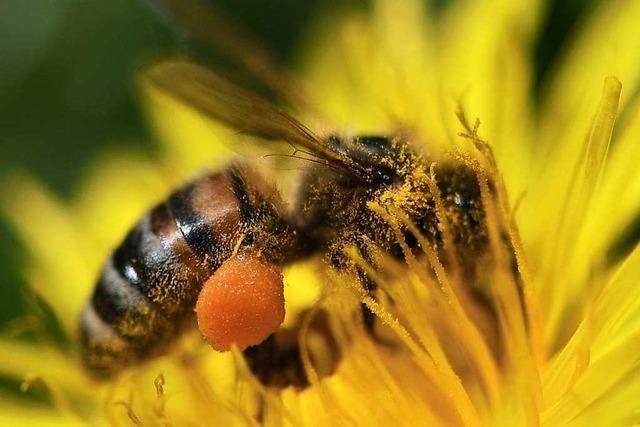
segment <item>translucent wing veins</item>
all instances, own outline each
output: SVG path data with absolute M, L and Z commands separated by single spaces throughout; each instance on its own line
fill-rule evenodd
M 282 140 L 303 147 L 334 165 L 339 166 L 362 178 L 366 178 L 367 172 L 351 159 L 334 150 L 329 142 L 320 138 L 291 116 L 273 106 L 267 101 L 236 86 L 220 77 L 210 70 L 188 61 L 169 61 L 154 65 L 146 69 L 144 74 L 151 83 L 201 112 L 214 119 L 218 120 L 235 129 L 262 137 Z

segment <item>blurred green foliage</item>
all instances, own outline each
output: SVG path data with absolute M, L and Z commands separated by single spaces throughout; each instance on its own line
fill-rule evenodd
M 119 145 L 127 145 L 150 151 L 152 145 L 134 95 L 133 82 L 136 67 L 149 58 L 183 49 L 187 43 L 142 1 L 128 0 L 3 0 L 0 6 L 0 178 L 11 169 L 31 171 L 59 194 L 69 195 L 88 160 L 99 150 Z M 252 32 L 279 57 L 286 61 L 308 22 L 320 9 L 344 3 L 338 0 L 270 0 L 217 0 L 216 5 L 236 23 Z M 536 83 L 540 81 L 559 52 L 568 33 L 577 21 L 590 11 L 597 0 L 557 0 L 549 3 L 547 19 L 534 53 L 537 68 Z M 22 313 L 20 267 L 24 255 L 6 223 L 0 217 L 0 325 Z M 446 0 L 431 2 L 441 8 Z

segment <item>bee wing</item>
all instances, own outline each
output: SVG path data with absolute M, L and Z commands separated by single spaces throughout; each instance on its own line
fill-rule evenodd
M 285 100 L 295 105 L 299 105 L 303 102 L 305 97 L 301 94 L 297 85 L 284 67 L 270 55 L 267 49 L 254 37 L 233 25 L 231 21 L 219 13 L 210 2 L 205 3 L 201 0 L 148 0 L 160 14 L 169 20 L 173 21 L 192 38 L 199 40 L 231 57 L 260 82 L 264 84 Z
M 365 172 L 351 159 L 336 151 L 328 141 L 320 138 L 291 116 L 280 110 L 267 101 L 249 92 L 234 85 L 208 69 L 188 61 L 180 60 L 160 63 L 147 69 L 144 74 L 149 81 L 157 87 L 208 116 L 240 131 L 250 133 L 260 137 L 286 141 L 304 148 L 332 164 L 343 168 L 357 175 Z

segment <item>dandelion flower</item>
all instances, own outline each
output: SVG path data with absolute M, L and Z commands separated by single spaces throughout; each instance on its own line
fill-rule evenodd
M 82 371 L 74 342 L 79 314 L 105 257 L 140 215 L 196 170 L 220 166 L 228 155 L 229 130 L 200 116 L 157 91 L 144 92 L 150 120 L 162 139 L 160 155 L 153 159 L 120 150 L 98 158 L 72 202 L 63 202 L 30 176 L 13 176 L 3 205 L 32 254 L 26 273 L 38 321 L 32 322 L 37 340 L 0 337 L 0 374 L 44 395 L 38 402 L 2 392 L 0 424 L 69 425 L 411 425 L 630 425 L 639 423 L 640 362 L 640 251 L 636 248 L 640 198 L 640 111 L 637 96 L 640 85 L 640 3 L 632 0 L 603 2 L 567 51 L 547 82 L 538 113 L 533 109 L 530 47 L 538 29 L 542 4 L 533 0 L 480 2 L 471 0 L 450 2 L 438 16 L 429 15 L 419 0 L 379 0 L 367 11 L 335 13 L 322 22 L 304 43 L 299 77 L 311 93 L 310 110 L 301 112 L 301 120 L 319 131 L 385 135 L 404 128 L 430 149 L 450 153 L 476 173 L 486 220 L 488 249 L 486 306 L 494 307 L 488 317 L 467 293 L 464 272 L 423 241 L 421 259 L 405 249 L 402 262 L 376 251 L 375 268 L 347 247 L 347 254 L 373 277 L 379 287 L 375 300 L 355 282 L 313 260 L 291 266 L 285 270 L 286 327 L 301 331 L 293 340 L 308 384 L 276 385 L 268 369 L 255 373 L 239 352 L 218 353 L 205 346 L 197 333 L 187 333 L 170 354 L 136 367 L 107 382 L 94 382 Z M 389 205 L 373 204 L 368 208 L 397 231 L 401 225 L 416 232 L 399 207 L 403 201 L 397 193 Z M 376 315 L 384 335 L 375 340 L 352 315 L 361 301 Z M 328 343 L 313 333 L 313 320 L 325 318 L 334 340 Z M 51 324 L 58 324 L 65 341 L 50 339 Z M 434 186 L 433 176 L 426 174 L 421 179 Z

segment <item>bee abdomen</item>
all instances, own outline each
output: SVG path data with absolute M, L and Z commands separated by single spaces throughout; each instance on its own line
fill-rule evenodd
M 127 236 L 106 264 L 84 313 L 81 325 L 81 337 L 85 364 L 94 372 L 104 375 L 161 352 L 192 319 L 193 308 L 202 284 L 233 252 L 234 248 L 243 243 L 244 236 L 256 220 L 265 222 L 265 203 L 253 187 L 248 188 L 241 170 L 233 168 L 226 172 L 205 177 L 190 184 L 174 193 L 164 202 L 149 212 Z M 275 223 L 279 221 L 276 212 L 270 211 L 271 219 L 276 218 Z
M 153 332 L 169 331 L 172 324 L 167 321 L 167 316 L 134 285 L 127 281 L 125 277 L 113 266 L 113 261 L 109 260 L 99 280 L 90 303 L 91 307 L 103 322 L 111 326 L 119 336 L 128 341 L 139 339 L 144 339 Z

